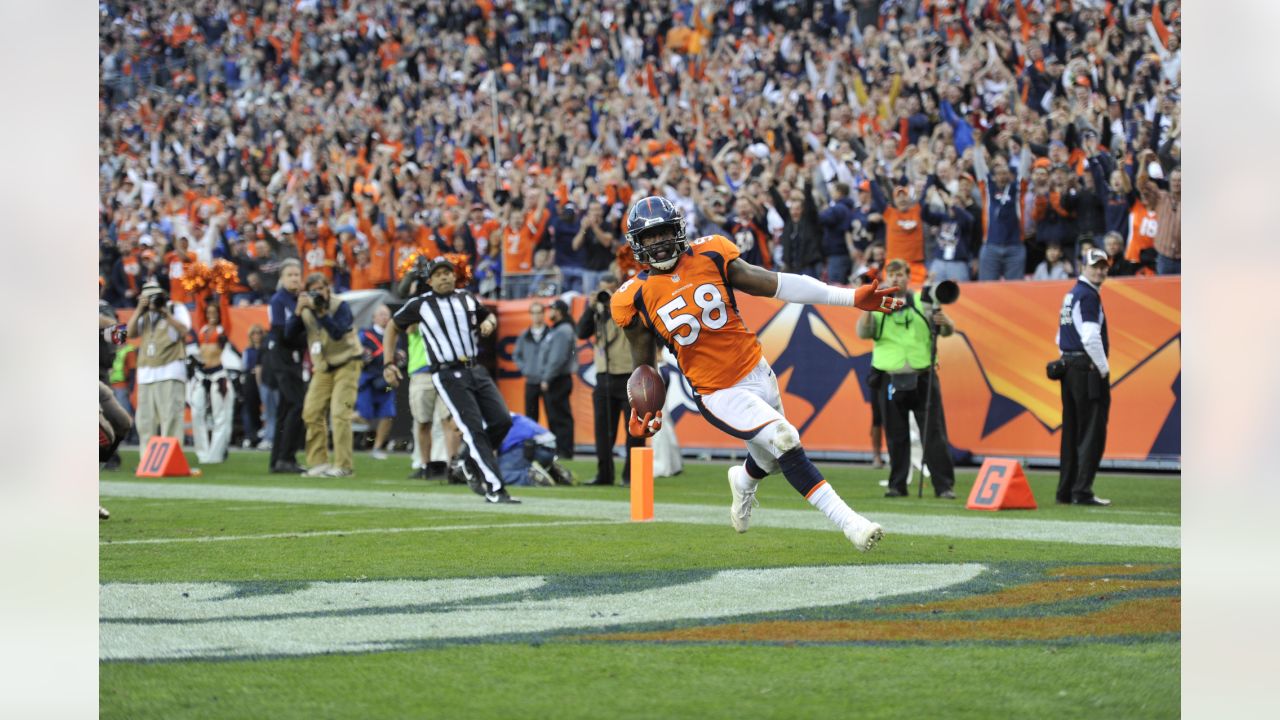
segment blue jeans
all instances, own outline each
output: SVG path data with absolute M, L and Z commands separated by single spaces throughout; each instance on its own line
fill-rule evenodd
M 263 439 L 270 440 L 274 440 L 277 421 L 277 409 L 280 395 L 278 389 L 273 387 L 268 387 L 260 385 L 260 394 L 263 402 L 265 419 L 264 422 Z
M 832 255 L 826 258 L 827 283 L 846 285 L 844 284 L 848 284 L 852 270 L 852 259 L 846 255 Z
M 936 257 L 930 264 L 928 268 L 932 278 L 931 282 L 940 282 L 946 280 L 951 280 L 957 282 L 967 282 L 971 280 L 969 263 L 961 260 L 944 260 Z
M 1180 275 L 1181 271 L 1181 263 L 1180 258 L 1176 259 L 1157 254 L 1156 263 L 1156 271 L 1158 275 Z
M 984 244 L 981 250 L 979 260 L 979 281 L 989 281 L 1005 279 L 1012 280 L 1023 280 L 1027 271 L 1025 267 L 1027 254 L 1025 245 L 1000 245 Z
M 565 292 L 576 291 L 580 293 L 584 293 L 583 284 L 584 276 L 586 271 L 582 267 L 572 266 L 561 266 L 560 268 L 564 281 L 564 287 L 561 288 L 561 292 Z
M 607 274 L 608 270 L 596 270 L 582 269 L 582 276 L 583 294 L 589 296 L 594 296 L 597 290 L 599 284 L 600 278 Z

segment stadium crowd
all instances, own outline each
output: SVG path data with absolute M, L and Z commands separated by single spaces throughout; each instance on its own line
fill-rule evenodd
M 495 0 L 229 2 L 225 0 L 100 2 L 100 267 L 108 303 L 133 308 L 144 281 L 155 277 L 182 303 L 184 263 L 225 258 L 239 268 L 233 303 L 264 303 L 276 287 L 279 262 L 291 256 L 332 280 L 335 290 L 392 287 L 408 255 L 460 252 L 471 259 L 473 290 L 493 298 L 592 290 L 618 257 L 627 200 L 656 192 L 683 209 L 691 235 L 723 233 L 736 241 L 748 261 L 847 283 L 885 259 L 904 257 L 915 275 L 975 279 L 1067 276 L 1086 244 L 1106 249 L 1115 275 L 1178 271 L 1180 256 L 1180 2 L 1090 0 L 963 0 L 662 2 Z M 1014 207 L 1017 230 L 1009 237 L 995 237 L 997 202 Z

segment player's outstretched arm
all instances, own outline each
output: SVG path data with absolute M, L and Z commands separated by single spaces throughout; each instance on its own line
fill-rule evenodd
M 867 311 L 890 312 L 899 308 L 905 303 L 902 299 L 893 297 L 898 287 L 879 288 L 877 280 L 856 289 L 832 286 L 808 276 L 768 271 L 736 258 L 728 266 L 728 278 L 732 287 L 752 295 L 777 298 L 785 302 L 856 307 Z

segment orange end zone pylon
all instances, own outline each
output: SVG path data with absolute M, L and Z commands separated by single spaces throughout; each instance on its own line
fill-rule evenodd
M 649 447 L 637 447 L 631 449 L 630 501 L 631 521 L 650 521 L 654 519 L 653 498 L 653 449 Z
M 966 504 L 966 509 L 994 511 L 1005 509 L 1037 509 L 1037 504 L 1019 461 L 1013 459 L 988 457 L 981 467 Z
M 149 439 L 148 444 L 142 453 L 140 462 L 136 472 L 136 477 L 184 477 L 193 475 L 182 451 L 181 446 L 177 439 L 170 437 L 154 436 Z

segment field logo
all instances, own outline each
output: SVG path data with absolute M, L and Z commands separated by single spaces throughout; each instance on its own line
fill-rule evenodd
M 324 582 L 270 586 L 228 583 L 103 584 L 100 588 L 100 658 L 105 661 L 198 658 L 236 658 L 398 650 L 441 641 L 527 639 L 553 633 L 660 629 L 685 624 L 837 606 L 942 590 L 977 578 L 986 568 L 977 564 L 904 565 L 837 566 L 726 570 L 675 583 L 637 588 L 624 576 L 614 578 L 544 577 L 533 576 L 473 579 Z

